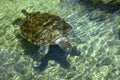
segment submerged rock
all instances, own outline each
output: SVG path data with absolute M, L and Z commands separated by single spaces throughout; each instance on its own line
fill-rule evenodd
M 107 4 L 115 4 L 120 3 L 120 0 L 90 0 L 96 3 L 101 2 Z

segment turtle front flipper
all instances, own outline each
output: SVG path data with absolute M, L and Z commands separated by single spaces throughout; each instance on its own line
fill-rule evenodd
M 72 49 L 72 45 L 71 45 L 66 37 L 63 37 L 59 38 L 54 42 L 59 45 L 62 50 L 67 53 L 71 53 Z
M 48 52 L 49 48 L 49 44 L 45 42 L 46 43 L 44 43 L 41 45 L 40 46 L 39 50 L 38 50 L 36 58 L 37 60 L 33 62 L 33 66 L 35 67 L 39 67 L 40 63 L 41 65 L 41 60 L 44 56 L 45 58 L 45 56 Z

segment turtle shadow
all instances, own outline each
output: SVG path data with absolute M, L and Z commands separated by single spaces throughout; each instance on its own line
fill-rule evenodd
M 35 69 L 38 71 L 44 71 L 45 70 L 47 65 L 48 65 L 48 61 L 50 60 L 54 60 L 56 62 L 60 64 L 60 66 L 66 69 L 68 69 L 70 67 L 70 63 L 66 60 L 66 58 L 68 54 L 63 51 L 62 50 L 58 45 L 50 45 L 50 47 L 47 55 L 40 60 L 41 64 L 39 65 L 40 66 Z M 76 47 L 73 47 L 73 49 L 71 53 L 68 53 L 72 56 L 77 56 L 81 54 L 79 53 L 81 52 L 77 51 Z M 34 55 L 38 57 L 40 55 L 38 54 L 37 56 L 37 53 Z M 34 59 L 35 60 L 37 61 L 35 56 Z
M 42 63 L 37 67 L 35 67 L 35 70 L 38 71 L 44 71 L 46 68 L 48 64 L 49 59 L 50 60 L 53 60 L 59 64 L 60 64 L 60 66 L 66 69 L 68 69 L 70 67 L 70 63 L 66 60 L 66 58 L 68 54 L 61 50 L 61 48 L 57 45 L 50 45 L 49 51 L 48 52 L 45 57 L 43 57 L 40 61 L 39 58 L 40 57 L 39 53 L 36 52 L 39 50 L 39 46 L 34 45 L 29 43 L 28 41 L 24 39 L 18 34 L 16 37 L 19 38 L 20 41 L 22 45 L 21 45 L 24 50 L 25 54 L 25 55 L 29 55 L 34 61 L 39 61 Z M 77 51 L 76 47 L 73 47 L 73 49 L 71 53 L 69 54 L 72 56 L 78 55 L 76 56 L 80 55 L 80 52 Z
M 22 49 L 24 49 L 25 56 L 26 55 L 28 55 L 32 57 L 33 53 L 35 53 L 39 48 L 39 47 L 34 45 L 30 43 L 22 37 L 21 36 L 20 34 L 17 34 L 16 37 L 19 41 L 21 43 Z
M 66 60 L 67 54 L 61 50 L 59 46 L 55 45 L 54 46 L 50 46 L 49 50 L 47 55 L 41 59 L 41 65 L 40 63 L 39 67 L 35 68 L 39 71 L 44 71 L 45 70 L 47 65 L 48 65 L 48 61 L 50 60 L 54 60 L 55 62 L 59 63 L 61 67 L 66 68 L 66 69 L 70 67 L 70 65 L 68 61 Z

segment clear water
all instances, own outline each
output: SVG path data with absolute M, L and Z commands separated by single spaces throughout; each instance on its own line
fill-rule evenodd
M 119 80 L 120 78 L 120 41 L 118 37 L 118 28 L 117 28 L 120 23 L 120 13 L 119 15 L 120 10 L 113 11 L 113 10 L 106 11 L 107 9 L 104 4 L 97 5 L 86 3 L 85 1 L 73 0 L 1 0 L 0 3 L 0 80 L 54 80 Z M 42 13 L 47 12 L 49 13 L 58 15 L 66 20 L 69 24 L 73 26 L 74 31 L 78 38 L 79 38 L 85 43 L 77 44 L 73 44 L 77 46 L 77 50 L 81 53 L 76 55 L 75 51 L 72 56 L 68 54 L 66 57 L 57 47 L 52 47 L 49 53 L 53 53 L 53 55 L 48 56 L 44 59 L 43 60 L 43 64 L 38 68 L 41 70 L 35 69 L 33 68 L 32 63 L 33 62 L 32 53 L 35 53 L 38 49 L 39 48 L 31 44 L 24 40 L 23 39 L 19 34 L 19 26 L 13 25 L 12 24 L 12 23 L 16 18 L 23 17 L 23 15 L 21 12 L 22 9 L 26 9 L 29 12 L 34 12 L 39 11 Z M 60 57 L 55 57 L 57 56 L 62 56 Z

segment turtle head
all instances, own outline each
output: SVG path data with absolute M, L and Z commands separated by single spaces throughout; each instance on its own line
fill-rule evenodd
M 61 37 L 59 38 L 54 42 L 59 45 L 62 50 L 67 53 L 71 53 L 72 49 L 72 45 L 71 45 L 66 37 Z

